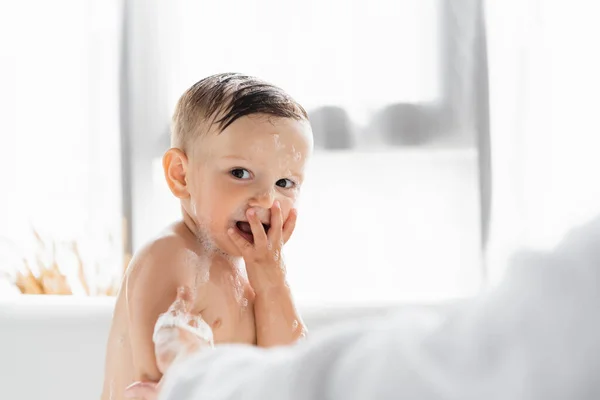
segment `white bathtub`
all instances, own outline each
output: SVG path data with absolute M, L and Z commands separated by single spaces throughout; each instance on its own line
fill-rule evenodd
M 103 376 L 104 353 L 113 307 L 113 299 L 60 296 L 20 296 L 0 300 L 0 400 L 86 400 L 99 399 Z M 369 315 L 388 312 L 389 307 L 347 307 L 326 308 L 300 307 L 304 319 L 311 332 L 334 321 L 359 315 Z

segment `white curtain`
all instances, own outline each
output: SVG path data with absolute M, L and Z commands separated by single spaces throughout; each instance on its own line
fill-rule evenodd
M 503 275 L 506 259 L 519 247 L 549 248 L 553 246 L 568 229 L 600 213 L 600 122 L 597 99 L 600 92 L 600 54 L 598 47 L 600 6 L 596 2 L 584 0 L 565 1 L 557 0 L 488 0 L 486 4 L 486 12 L 489 58 L 491 135 L 492 195 L 491 230 L 488 251 L 488 263 L 494 282 Z
M 371 112 L 395 102 L 431 102 L 440 99 L 443 88 L 438 69 L 440 40 L 440 0 L 360 1 L 334 0 L 307 0 L 294 7 L 277 0 L 240 1 L 230 0 L 216 2 L 206 1 L 176 0 L 172 3 L 177 9 L 176 14 L 177 28 L 172 70 L 177 72 L 171 76 L 170 104 L 174 104 L 183 91 L 202 76 L 233 69 L 262 77 L 282 86 L 310 111 L 325 105 L 339 106 L 349 111 L 351 118 L 365 123 Z
M 122 5 L 120 0 L 95 0 L 91 1 L 69 0 L 27 0 L 3 2 L 0 8 L 0 29 L 3 45 L 0 52 L 0 207 L 0 236 L 17 243 L 30 237 L 32 225 L 48 238 L 57 240 L 90 239 L 94 249 L 101 252 L 107 249 L 98 245 L 112 237 L 118 247 L 108 256 L 120 261 L 121 222 L 121 171 L 119 102 L 119 74 L 121 45 Z

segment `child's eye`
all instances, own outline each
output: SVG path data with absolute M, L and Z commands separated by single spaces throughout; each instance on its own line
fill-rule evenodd
M 276 182 L 276 185 L 282 188 L 286 188 L 287 189 L 295 187 L 296 183 L 288 179 L 281 179 Z
M 238 179 L 249 179 L 251 176 L 250 172 L 248 170 L 241 168 L 237 168 L 230 171 L 231 175 Z

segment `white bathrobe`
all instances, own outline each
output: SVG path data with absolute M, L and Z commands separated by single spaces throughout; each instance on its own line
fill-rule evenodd
M 462 305 L 444 318 L 422 314 L 400 312 L 393 317 L 357 321 L 335 327 L 292 347 L 266 350 L 249 346 L 231 345 L 196 354 L 172 368 L 165 377 L 161 400 L 205 400 L 264 399 L 287 400 L 330 399 L 350 400 L 393 399 L 427 400 L 432 399 L 480 400 L 555 399 L 600 399 L 600 218 L 594 222 L 573 232 L 550 254 L 523 253 L 515 257 L 506 280 L 494 290 Z

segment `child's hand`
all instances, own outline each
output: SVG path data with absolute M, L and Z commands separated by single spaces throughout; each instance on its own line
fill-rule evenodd
M 159 384 L 152 382 L 136 382 L 129 386 L 125 390 L 125 398 L 131 398 L 147 400 L 156 400 L 160 391 L 160 382 Z
M 279 201 L 275 201 L 271 209 L 271 223 L 267 234 L 254 209 L 250 208 L 246 213 L 252 231 L 254 244 L 249 242 L 233 229 L 229 229 L 228 233 L 242 254 L 245 261 L 249 282 L 256 294 L 272 288 L 280 287 L 286 284 L 285 278 L 286 274 L 285 265 L 281 253 L 283 245 L 288 241 L 295 227 L 297 214 L 295 209 L 291 210 L 284 225 Z
M 295 227 L 297 215 L 295 209 L 291 210 L 287 220 L 283 223 L 281 207 L 276 201 L 271 209 L 271 223 L 267 233 L 253 208 L 247 211 L 248 221 L 251 227 L 254 244 L 248 241 L 233 229 L 229 230 L 230 236 L 244 257 L 249 282 L 255 293 L 254 310 L 257 340 L 257 345 L 261 347 L 269 347 L 294 343 L 306 330 L 297 311 L 292 298 L 290 289 L 287 285 L 285 264 L 282 258 L 281 251 L 284 244 L 290 237 Z

